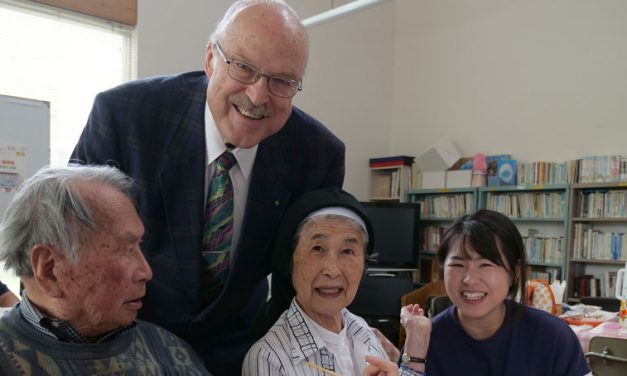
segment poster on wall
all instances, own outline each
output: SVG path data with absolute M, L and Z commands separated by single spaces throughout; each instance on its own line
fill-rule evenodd
M 27 149 L 25 145 L 4 143 L 0 141 L 0 193 L 11 193 L 16 191 L 18 187 L 27 177 L 28 168 L 27 163 Z

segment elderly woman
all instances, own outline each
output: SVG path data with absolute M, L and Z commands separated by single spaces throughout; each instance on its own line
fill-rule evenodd
M 366 258 L 372 249 L 372 227 L 360 204 L 353 196 L 336 188 L 329 188 L 305 194 L 290 206 L 280 226 L 273 258 L 271 314 L 276 319 L 277 312 L 283 312 L 265 336 L 253 345 L 247 354 L 243 366 L 243 375 L 354 375 L 371 374 L 372 363 L 367 369 L 366 359 L 368 355 L 383 359 L 387 357 L 379 341 L 363 319 L 350 313 L 346 308 L 354 298 L 364 271 Z M 380 370 L 389 369 L 393 375 L 396 366 L 391 367 L 380 366 Z

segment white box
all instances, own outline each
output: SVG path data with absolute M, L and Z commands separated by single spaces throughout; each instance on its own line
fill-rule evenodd
M 446 171 L 436 171 L 434 172 L 422 172 L 422 189 L 431 189 L 446 188 Z
M 472 174 L 472 170 L 450 170 L 446 172 L 446 188 L 463 188 L 470 187 L 471 185 Z
M 422 172 L 441 172 L 446 170 L 453 166 L 461 157 L 460 153 L 451 143 L 448 139 L 444 138 L 436 143 L 416 159 L 416 163 Z

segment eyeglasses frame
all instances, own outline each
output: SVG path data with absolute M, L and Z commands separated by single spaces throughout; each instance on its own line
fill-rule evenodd
M 294 80 L 290 78 L 284 76 L 270 75 L 263 74 L 258 68 L 251 64 L 242 60 L 229 57 L 227 57 L 217 41 L 212 44 L 216 46 L 216 49 L 224 62 L 228 67 L 227 72 L 230 77 L 238 82 L 246 85 L 250 85 L 254 84 L 259 81 L 262 77 L 266 77 L 268 91 L 272 94 L 279 97 L 288 99 L 292 98 L 296 95 L 298 91 L 302 91 L 302 78 L 298 80 Z M 270 88 L 270 81 L 274 78 L 278 78 L 282 80 L 288 81 L 294 84 L 297 84 L 296 90 L 294 92 L 291 96 L 286 96 L 277 94 L 273 92 Z M 252 69 L 256 73 L 253 81 L 249 82 L 245 82 L 233 76 L 230 71 L 231 63 L 233 62 L 238 62 Z

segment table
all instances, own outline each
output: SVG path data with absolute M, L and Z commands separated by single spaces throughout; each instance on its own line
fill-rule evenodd
M 616 318 L 602 323 L 595 327 L 591 327 L 586 325 L 580 326 L 575 326 L 571 325 L 571 327 L 575 332 L 582 346 L 584 353 L 589 351 L 589 347 L 590 341 L 593 337 L 598 336 L 621 338 L 627 339 L 627 330 L 621 327 Z

